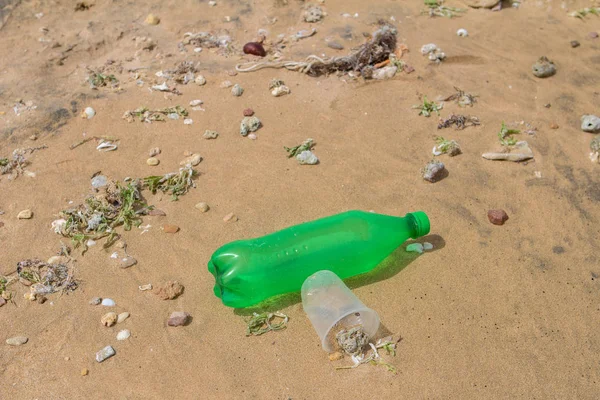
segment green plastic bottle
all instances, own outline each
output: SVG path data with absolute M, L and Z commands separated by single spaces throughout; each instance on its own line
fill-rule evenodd
M 305 279 L 319 270 L 330 270 L 343 279 L 370 271 L 405 241 L 410 238 L 416 239 L 430 232 L 430 224 L 427 215 L 421 211 L 409 213 L 404 217 L 391 216 L 361 211 L 350 211 L 294 226 L 282 230 L 256 239 L 235 241 L 222 246 L 212 256 L 207 268 L 215 277 L 214 293 L 226 306 L 238 308 L 249 307 L 275 295 L 299 291 Z

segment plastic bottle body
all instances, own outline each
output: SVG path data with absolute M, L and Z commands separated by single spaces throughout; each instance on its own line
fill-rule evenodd
M 251 306 L 274 295 L 298 291 L 307 277 L 320 270 L 325 269 L 332 271 L 342 279 L 369 271 L 375 267 L 397 247 L 410 237 L 416 238 L 429 232 L 429 223 L 424 213 L 407 214 L 404 218 L 357 211 L 351 211 L 290 227 L 256 239 L 232 242 L 223 246 L 214 253 L 209 264 L 209 271 L 216 277 L 215 293 L 227 306 L 239 308 Z

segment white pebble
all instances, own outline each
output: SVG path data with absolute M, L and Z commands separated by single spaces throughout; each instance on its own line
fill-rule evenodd
M 203 104 L 203 101 L 198 99 L 190 101 L 189 105 L 192 106 L 199 106 Z
M 432 244 L 428 242 L 424 242 L 423 245 L 423 249 L 426 250 L 432 250 L 433 248 L 433 244 Z
M 415 252 L 421 254 L 423 253 L 423 249 L 424 249 L 423 245 L 420 243 L 413 243 L 406 246 L 406 251 L 409 252 Z
M 468 35 L 468 31 L 466 29 L 462 28 L 460 29 L 458 29 L 456 33 L 458 37 L 467 37 Z
M 256 140 L 257 139 L 257 135 L 253 133 L 249 133 L 247 137 L 252 140 Z
M 91 107 L 86 107 L 84 111 L 85 114 L 87 119 L 90 119 L 94 117 L 96 113 L 94 109 Z
M 200 47 L 196 47 L 195 49 L 194 47 L 194 52 L 197 53 L 198 53 L 202 52 L 202 48 Z
M 120 323 L 124 321 L 128 318 L 129 318 L 130 314 L 129 312 L 125 312 L 118 314 L 117 321 L 117 323 Z
M 118 339 L 116 340 L 122 341 L 128 339 L 131 335 L 130 331 L 126 329 L 119 331 L 116 337 Z
M 96 361 L 100 363 L 116 354 L 114 349 L 110 346 L 106 346 L 106 347 L 96 353 Z
M 193 122 L 193 120 L 188 118 L 189 119 L 184 119 L 184 121 L 183 121 L 185 125 L 191 125 Z
M 106 298 L 102 300 L 101 304 L 104 306 L 111 307 L 116 305 L 115 301 L 111 299 L 107 298 Z
M 88 247 L 92 247 L 96 245 L 96 241 L 95 241 L 91 239 L 89 239 L 86 243 L 86 244 Z
M 113 252 L 110 257 L 111 259 L 115 259 L 118 258 L 118 254 L 117 252 Z

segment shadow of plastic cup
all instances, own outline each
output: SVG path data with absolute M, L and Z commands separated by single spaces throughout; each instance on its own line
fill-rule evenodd
M 348 330 L 355 327 L 361 326 L 364 333 L 370 337 L 374 337 L 380 325 L 379 315 L 373 310 L 365 306 L 352 292 L 337 275 L 330 271 L 323 270 L 317 272 L 306 279 L 301 288 L 301 293 L 303 308 L 311 322 L 321 341 L 323 349 L 328 352 L 336 351 L 336 335 L 342 330 Z

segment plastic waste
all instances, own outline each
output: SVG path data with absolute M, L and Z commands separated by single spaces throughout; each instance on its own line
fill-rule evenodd
M 301 293 L 303 308 L 312 324 L 320 339 L 323 349 L 328 352 L 332 352 L 338 347 L 336 337 L 340 331 L 360 328 L 370 338 L 374 337 L 380 325 L 379 315 L 373 310 L 365 306 L 352 292 L 337 275 L 327 269 L 317 272 L 306 279 L 301 288 Z
M 318 271 L 324 269 L 330 270 L 343 279 L 370 271 L 405 241 L 410 238 L 416 239 L 429 233 L 430 225 L 427 215 L 421 211 L 409 213 L 404 217 L 398 217 L 360 211 L 350 211 L 294 226 L 256 239 L 235 241 L 222 246 L 212 256 L 207 268 L 215 277 L 214 293 L 226 306 L 238 308 L 249 307 L 275 295 L 299 291 L 306 278 Z

